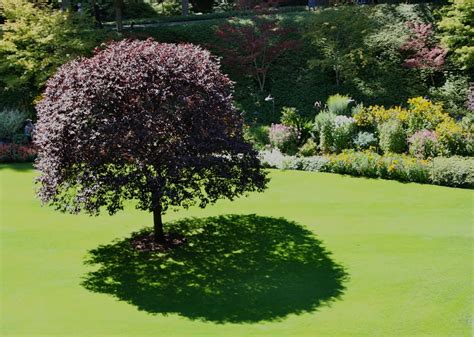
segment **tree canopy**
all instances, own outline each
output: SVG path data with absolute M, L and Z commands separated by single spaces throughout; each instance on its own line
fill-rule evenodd
M 138 209 L 153 211 L 156 225 L 169 207 L 198 204 L 203 207 L 221 198 L 231 199 L 248 191 L 263 191 L 267 182 L 266 173 L 262 171 L 256 151 L 243 138 L 243 120 L 232 104 L 232 82 L 221 72 L 219 62 L 207 51 L 190 44 L 161 44 L 149 39 L 145 41 L 131 40 L 111 43 L 90 58 L 81 58 L 67 63 L 48 81 L 43 100 L 37 105 L 38 115 L 36 142 L 39 148 L 39 158 L 35 166 L 40 170 L 38 194 L 42 201 L 63 212 L 98 214 L 104 206 L 111 215 L 122 209 L 124 200 L 136 198 Z

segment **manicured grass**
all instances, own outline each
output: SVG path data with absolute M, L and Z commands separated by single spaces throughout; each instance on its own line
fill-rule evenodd
M 202 224 L 213 230 L 208 234 L 209 246 L 218 250 L 244 244 L 248 252 L 232 252 L 240 257 L 213 254 L 211 249 L 202 249 L 204 263 L 189 253 L 194 247 L 176 255 L 176 259 L 190 259 L 189 264 L 176 263 L 176 270 L 161 271 L 143 260 L 116 249 L 121 243 L 112 244 L 113 239 L 129 237 L 130 233 L 151 224 L 151 215 L 130 208 L 112 218 L 106 215 L 94 218 L 59 214 L 48 208 L 41 208 L 34 196 L 32 180 L 36 173 L 26 165 L 0 166 L 1 208 L 1 289 L 0 336 L 217 336 L 299 336 L 472 336 L 473 286 L 473 191 L 434 186 L 355 178 L 319 173 L 273 171 L 271 184 L 266 192 L 231 202 L 223 201 L 205 210 L 195 209 L 167 214 L 165 222 L 192 216 L 201 218 L 226 214 L 257 214 L 263 222 L 253 221 L 251 217 L 226 217 L 232 222 L 206 219 L 196 222 L 184 221 L 180 226 Z M 343 269 L 347 277 L 337 279 L 341 274 L 326 275 L 303 271 L 305 265 L 318 269 L 314 254 L 320 254 L 322 265 Z M 194 298 L 176 298 L 185 284 L 183 277 L 192 277 L 186 266 L 202 276 L 191 294 Z M 149 288 L 136 287 L 156 277 L 145 273 L 138 279 L 137 269 L 144 271 L 156 270 L 157 277 L 166 276 L 167 286 L 148 284 Z M 103 263 L 97 266 L 85 265 L 87 253 L 101 245 L 107 245 L 93 254 Z M 267 250 L 276 245 L 271 239 L 281 240 L 288 247 L 279 251 L 280 257 Z M 218 298 L 211 297 L 199 307 L 206 282 Z M 270 309 L 269 287 L 283 306 Z M 247 272 L 256 265 L 256 279 L 244 279 L 242 271 Z M 235 290 L 245 292 L 247 306 L 230 292 Z M 105 265 L 104 254 L 119 253 L 117 259 Z M 292 298 L 299 291 L 292 287 L 292 277 L 306 298 Z M 316 287 L 324 287 L 333 291 L 322 293 L 312 289 L 310 281 Z M 285 257 L 291 261 L 286 274 L 283 263 Z M 204 245 L 207 238 L 201 234 L 196 242 Z M 210 266 L 222 267 L 222 272 L 209 270 Z M 128 263 L 123 269 L 117 268 L 116 262 Z M 173 297 L 168 307 L 165 303 L 167 294 Z M 93 274 L 100 267 L 105 268 L 105 273 Z M 269 282 L 265 284 L 261 278 L 268 273 Z M 260 308 L 253 298 L 263 301 Z M 291 240 L 302 248 L 295 250 Z M 261 287 L 242 287 L 242 283 Z M 286 218 L 270 220 L 261 217 Z M 286 284 L 279 282 L 279 274 Z M 165 294 L 157 292 L 173 289 Z

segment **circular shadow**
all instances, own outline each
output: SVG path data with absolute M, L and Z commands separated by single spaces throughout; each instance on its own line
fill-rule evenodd
M 147 229 L 128 238 L 101 246 L 89 252 L 86 264 L 98 265 L 98 269 L 87 274 L 81 284 L 90 291 L 112 295 L 118 299 L 129 303 L 149 313 L 158 314 L 175 313 L 189 318 L 222 323 L 248 323 L 280 319 L 288 315 L 314 311 L 320 306 L 342 295 L 347 274 L 341 266 L 332 261 L 329 253 L 311 232 L 296 223 L 281 218 L 263 217 L 252 215 L 227 215 L 207 218 L 189 218 L 169 224 L 166 229 L 186 235 L 187 245 L 165 252 L 142 252 L 132 249 L 132 241 L 135 236 L 151 230 Z

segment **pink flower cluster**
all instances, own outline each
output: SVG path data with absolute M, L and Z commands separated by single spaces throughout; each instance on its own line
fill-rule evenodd
M 280 145 L 290 140 L 294 133 L 294 131 L 291 127 L 281 124 L 272 124 L 269 133 L 270 143 L 278 147 Z

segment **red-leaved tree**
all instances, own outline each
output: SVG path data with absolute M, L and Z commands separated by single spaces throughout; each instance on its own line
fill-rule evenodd
M 217 35 L 220 41 L 216 48 L 220 51 L 223 56 L 223 63 L 236 70 L 253 77 L 258 83 L 260 91 L 263 92 L 265 87 L 268 72 L 270 67 L 281 54 L 287 51 L 291 51 L 299 46 L 299 42 L 291 38 L 291 34 L 294 33 L 294 28 L 288 27 L 282 27 L 276 20 L 272 20 L 261 17 L 256 17 L 251 24 L 238 24 L 234 22 L 222 24 L 217 30 Z
M 433 25 L 421 23 L 412 22 L 407 25 L 411 32 L 411 36 L 407 42 L 403 44 L 400 48 L 407 56 L 403 65 L 408 68 L 425 69 L 429 70 L 432 81 L 433 81 L 433 73 L 443 69 L 447 52 L 434 38 Z
M 256 152 L 243 138 L 243 120 L 232 105 L 232 82 L 221 72 L 218 62 L 205 50 L 190 44 L 160 44 L 150 39 L 145 41 L 122 41 L 109 44 L 105 49 L 97 51 L 92 58 L 82 58 L 66 64 L 48 81 L 43 100 L 37 105 L 38 117 L 35 140 L 39 150 L 36 166 L 40 170 L 38 194 L 42 201 L 61 211 L 73 213 L 85 212 L 96 216 L 103 207 L 112 215 L 122 209 L 124 200 L 137 199 L 137 208 L 153 212 L 154 217 L 155 241 L 165 243 L 161 216 L 172 206 L 187 207 L 196 203 L 203 208 L 221 198 L 232 199 L 248 191 L 263 191 L 267 182 L 266 173 L 262 170 Z

